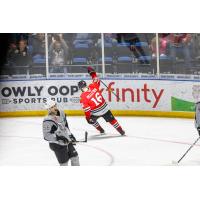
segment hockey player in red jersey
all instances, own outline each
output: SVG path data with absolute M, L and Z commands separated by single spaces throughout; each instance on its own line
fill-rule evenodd
M 98 117 L 102 117 L 106 120 L 105 121 L 110 123 L 121 135 L 125 135 L 125 132 L 119 124 L 111 112 L 105 100 L 100 91 L 100 81 L 97 76 L 96 73 L 92 67 L 88 67 L 88 72 L 92 78 L 93 82 L 87 86 L 86 82 L 82 79 L 79 83 L 78 81 L 78 86 L 82 93 L 80 97 L 80 102 L 82 105 L 85 115 L 87 122 L 92 125 L 102 134 L 106 133 L 105 132 L 104 130 L 97 121 Z

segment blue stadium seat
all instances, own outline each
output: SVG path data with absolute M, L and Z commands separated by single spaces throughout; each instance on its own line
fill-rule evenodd
M 112 43 L 104 43 L 104 49 L 105 57 L 109 57 L 107 58 L 112 57 L 114 56 L 113 46 Z M 99 58 L 102 54 L 102 51 L 101 44 L 102 43 L 98 44 L 98 50 Z
M 109 42 L 105 42 L 107 43 L 104 43 L 104 51 L 105 57 L 104 55 L 105 63 L 108 64 L 112 64 L 113 62 L 113 47 L 112 43 Z M 99 63 L 102 63 L 102 53 L 101 42 L 97 44 L 97 49 L 98 57 L 97 59 Z
M 35 64 L 45 64 L 46 61 L 45 56 L 38 54 L 32 57 L 34 65 Z
M 125 42 L 123 43 L 118 43 L 115 48 L 117 62 L 120 63 L 132 63 L 133 54 L 131 50 L 130 49 L 130 43 Z
M 76 44 L 75 44 L 73 49 L 72 52 L 72 59 L 73 63 L 75 62 L 79 63 L 79 59 L 80 57 L 80 62 L 85 62 L 84 59 L 88 60 L 91 55 L 91 47 L 90 49 L 89 44 L 85 43 L 78 43 Z M 78 59 L 78 60 L 76 59 L 77 57 Z M 74 59 L 75 57 L 75 61 Z
M 115 48 L 115 51 L 118 57 L 121 56 L 132 56 L 132 51 L 130 49 L 130 43 L 118 43 Z
M 139 52 L 140 56 L 147 56 L 151 55 L 151 52 L 149 46 L 147 42 L 137 42 L 133 45 L 137 48 L 135 49 L 139 49 L 137 51 Z M 149 60 L 149 58 L 145 58 L 148 60 Z
M 85 49 L 89 48 L 89 44 L 85 43 L 76 43 L 74 46 L 75 49 L 80 49 L 84 48 Z
M 113 46 L 113 44 L 109 42 L 107 42 L 105 43 L 104 41 L 104 48 L 112 48 Z M 102 42 L 98 43 L 98 47 L 101 47 L 102 46 L 101 43 Z
M 119 43 L 118 42 L 117 47 L 130 47 L 130 43 L 128 42 L 121 42 L 123 43 Z
M 104 46 L 105 54 L 108 55 L 109 53 L 109 57 L 111 55 L 113 55 L 113 51 L 112 47 L 113 49 L 113 44 L 108 42 L 107 42 L 103 44 L 105 45 Z M 101 48 L 101 45 L 102 47 L 101 43 L 102 42 L 98 43 L 97 47 L 100 49 L 98 49 L 101 54 L 102 49 Z
M 128 56 L 121 56 L 117 58 L 118 64 L 119 62 L 122 63 L 132 63 L 132 57 Z
M 141 61 L 149 61 L 149 63 L 152 59 L 152 57 L 150 56 L 140 56 L 138 60 Z
M 148 43 L 146 42 L 136 42 L 135 45 L 137 47 L 148 47 Z
M 83 57 L 74 57 L 72 60 L 73 64 L 87 64 L 87 58 Z
M 108 64 L 113 63 L 113 58 L 111 57 L 106 57 L 108 56 L 104 57 L 105 61 L 105 63 L 110 63 Z M 100 57 L 99 62 L 102 63 L 102 58 L 101 59 Z
M 92 45 L 93 43 L 94 42 L 90 39 L 85 39 L 81 40 L 74 40 L 73 43 L 74 46 L 78 44 L 83 44 Z

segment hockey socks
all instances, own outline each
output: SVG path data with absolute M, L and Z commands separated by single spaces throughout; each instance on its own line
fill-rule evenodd
M 126 134 L 125 133 L 125 132 L 119 124 L 117 120 L 115 119 L 111 121 L 110 120 L 110 124 L 122 135 Z
M 99 131 L 101 132 L 99 133 L 104 133 L 105 131 L 104 130 L 97 121 L 93 124 L 92 125 Z
M 76 157 L 72 157 L 71 160 L 71 166 L 80 166 L 79 157 L 77 155 Z

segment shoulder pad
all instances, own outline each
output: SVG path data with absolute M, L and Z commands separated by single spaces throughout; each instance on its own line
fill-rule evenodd
M 48 116 L 45 116 L 43 121 L 52 120 L 52 117 L 50 115 L 46 115 Z

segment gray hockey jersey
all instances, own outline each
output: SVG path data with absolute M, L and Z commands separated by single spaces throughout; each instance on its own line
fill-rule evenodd
M 200 129 L 200 102 L 198 102 L 196 103 L 195 114 L 195 127 L 198 128 L 199 127 Z
M 44 118 L 43 123 L 43 133 L 44 139 L 51 143 L 56 143 L 60 145 L 67 145 L 67 142 L 65 141 L 71 141 L 70 137 L 68 136 L 71 134 L 69 129 L 65 114 L 63 111 L 59 110 L 58 113 L 58 115 L 51 115 L 49 114 Z

